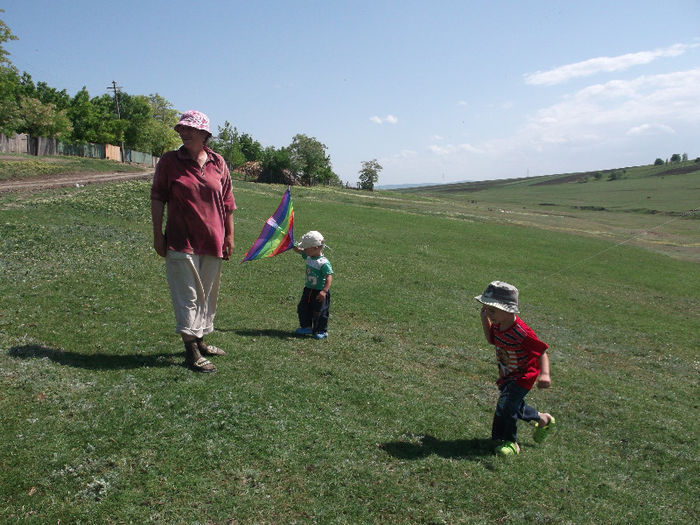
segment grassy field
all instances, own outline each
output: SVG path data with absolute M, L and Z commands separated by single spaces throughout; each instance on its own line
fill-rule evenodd
M 38 157 L 29 155 L 13 154 L 1 154 L 0 159 L 0 180 L 21 179 L 77 173 L 97 173 L 132 172 L 142 169 L 152 169 L 137 165 L 101 159 L 93 159 L 80 157 L 66 156 Z
M 502 201 L 496 188 L 473 192 L 364 193 L 334 189 L 293 189 L 297 236 L 312 228 L 324 232 L 335 272 L 328 341 L 294 337 L 296 306 L 303 284 L 302 259 L 290 252 L 272 259 L 237 264 L 279 202 L 283 187 L 236 182 L 236 257 L 225 266 L 213 343 L 228 350 L 215 375 L 197 375 L 182 367 L 184 353 L 176 335 L 162 261 L 152 250 L 147 180 L 65 189 L 39 194 L 0 196 L 0 515 L 6 523 L 698 523 L 698 398 L 700 290 L 697 256 L 700 225 L 694 214 L 681 214 L 693 203 L 688 186 L 657 196 L 677 175 L 659 180 L 648 205 L 665 213 L 640 213 L 630 199 L 613 212 L 612 193 L 581 189 L 643 182 L 632 179 L 504 189 Z M 505 460 L 492 456 L 488 437 L 496 397 L 494 352 L 483 340 L 475 297 L 493 279 L 507 280 L 520 288 L 523 317 L 551 347 L 553 388 L 529 394 L 530 403 L 557 416 L 558 429 L 543 445 L 534 444 L 529 427 L 520 423 L 521 456 Z M 647 231 L 663 222 L 681 248 L 623 242 L 625 232 Z M 697 206 L 697 177 L 690 180 Z

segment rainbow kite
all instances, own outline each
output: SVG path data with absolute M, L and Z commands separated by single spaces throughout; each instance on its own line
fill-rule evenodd
M 266 257 L 272 257 L 291 249 L 295 244 L 293 233 L 294 213 L 289 186 L 284 194 L 280 203 L 274 214 L 268 218 L 261 233 L 248 252 L 244 254 L 244 258 L 240 263 Z

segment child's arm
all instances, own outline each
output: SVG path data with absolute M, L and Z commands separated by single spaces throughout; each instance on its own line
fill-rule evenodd
M 539 363 L 541 371 L 538 380 L 537 386 L 541 389 L 545 389 L 551 386 L 550 368 L 548 354 L 546 351 L 540 355 L 539 359 Z
M 303 249 L 296 245 L 293 245 L 292 248 L 296 253 L 302 253 Z
M 481 316 L 482 326 L 486 340 L 492 344 L 493 342 L 491 338 L 491 322 L 486 313 L 486 306 L 482 305 L 480 314 Z
M 332 283 L 333 274 L 329 274 L 326 276 L 326 280 L 323 289 L 318 292 L 317 299 L 319 301 L 324 301 Z

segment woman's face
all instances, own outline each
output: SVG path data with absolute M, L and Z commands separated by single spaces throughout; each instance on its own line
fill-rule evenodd
M 184 126 L 179 126 L 177 131 L 185 147 L 190 150 L 197 151 L 202 149 L 209 134 L 205 131 L 190 127 Z

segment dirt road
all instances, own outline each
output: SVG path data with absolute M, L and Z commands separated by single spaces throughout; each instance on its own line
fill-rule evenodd
M 120 181 L 141 178 L 153 178 L 153 171 L 139 171 L 130 173 L 89 173 L 71 174 L 42 177 L 35 177 L 18 180 L 0 180 L 0 193 L 15 192 L 32 192 L 55 188 L 106 182 Z

